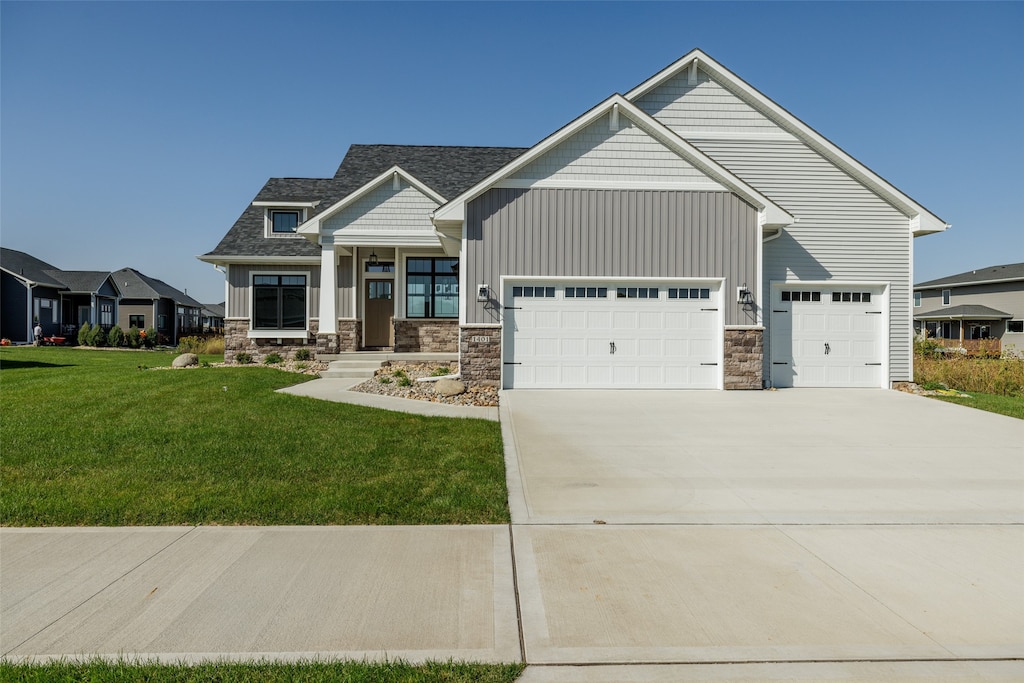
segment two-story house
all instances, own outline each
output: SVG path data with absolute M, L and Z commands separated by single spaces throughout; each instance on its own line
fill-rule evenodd
M 1024 356 L 1024 262 L 982 268 L 917 284 L 914 288 L 914 309 L 915 331 L 946 346 L 1013 356 Z

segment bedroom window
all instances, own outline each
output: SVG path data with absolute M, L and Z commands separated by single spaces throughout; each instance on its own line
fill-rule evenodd
M 306 329 L 306 275 L 253 275 L 253 329 Z
M 407 259 L 406 300 L 406 317 L 411 318 L 458 318 L 458 298 L 459 294 L 458 271 L 459 264 L 457 258 L 412 257 Z

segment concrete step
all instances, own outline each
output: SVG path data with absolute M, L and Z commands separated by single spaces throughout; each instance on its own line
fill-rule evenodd
M 320 377 L 324 378 L 343 379 L 371 379 L 374 375 L 374 370 L 358 369 L 338 369 L 331 368 L 320 373 Z

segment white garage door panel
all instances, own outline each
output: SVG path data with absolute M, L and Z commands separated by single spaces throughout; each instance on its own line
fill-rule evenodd
M 506 289 L 505 332 L 503 348 L 505 388 L 599 388 L 718 388 L 721 383 L 721 359 L 722 330 L 718 285 L 713 286 L 708 299 L 668 299 L 668 287 L 694 287 L 694 283 L 640 282 L 629 285 L 651 289 L 657 284 L 658 298 L 619 298 L 610 283 L 590 283 L 607 289 L 607 297 L 565 298 L 565 285 L 548 281 L 543 287 L 555 286 L 556 297 L 513 297 L 511 284 Z M 697 287 L 709 289 L 708 282 Z
M 771 339 L 771 369 L 773 386 L 780 387 L 882 387 L 883 353 L 884 288 L 876 285 L 829 285 L 787 284 L 773 287 L 772 294 Z M 812 293 L 814 300 L 807 300 L 807 293 Z M 784 293 L 790 300 L 783 300 Z

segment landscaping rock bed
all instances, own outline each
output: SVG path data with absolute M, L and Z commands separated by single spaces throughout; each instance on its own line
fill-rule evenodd
M 465 383 L 465 392 L 452 395 L 445 395 L 437 391 L 437 382 L 417 382 L 419 378 L 443 376 L 443 370 L 448 370 L 447 374 L 455 374 L 458 370 L 458 363 L 436 362 L 416 363 L 400 361 L 392 361 L 376 371 L 374 377 L 352 388 L 351 390 L 366 393 L 455 405 L 493 407 L 498 405 L 498 391 L 495 387 L 477 384 L 471 382 Z M 445 382 L 450 386 L 452 382 Z

